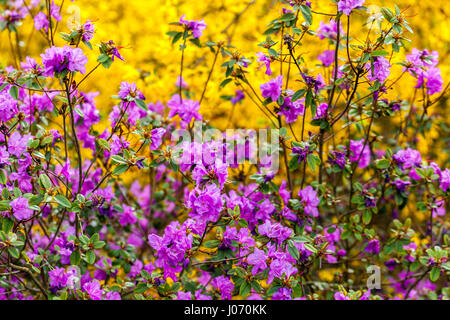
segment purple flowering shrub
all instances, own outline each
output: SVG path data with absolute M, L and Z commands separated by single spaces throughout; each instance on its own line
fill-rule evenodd
M 90 20 L 69 33 L 59 34 L 68 44 L 56 48 L 52 29 L 61 18 L 58 7 L 48 1 L 30 1 L 35 27 L 48 42 L 39 58 L 26 57 L 20 64 L 0 69 L 0 300 L 11 299 L 165 299 L 200 300 L 244 298 L 249 299 L 325 299 L 348 300 L 390 299 L 449 299 L 448 224 L 446 209 L 450 192 L 450 171 L 418 152 L 415 140 L 404 146 L 396 143 L 409 127 L 426 136 L 431 127 L 427 110 L 445 95 L 437 53 L 413 48 L 402 63 L 403 75 L 415 78 L 417 92 L 423 95 L 423 116 L 414 119 L 415 107 L 406 97 L 388 98 L 387 93 L 399 79 L 392 78 L 393 58 L 403 51 L 407 33 L 411 31 L 402 11 L 382 8 L 383 21 L 368 32 L 378 35 L 358 44 L 351 38 L 350 15 L 364 12 L 364 0 L 341 0 L 325 9 L 328 14 L 313 11 L 314 1 L 286 1 L 282 14 L 274 13 L 258 52 L 249 60 L 223 42 L 201 41 L 207 23 L 181 17 L 168 34 L 174 44 L 180 42 L 181 72 L 174 77 L 174 95 L 165 103 L 150 103 L 135 83 L 123 82 L 112 100 L 114 106 L 105 117 L 96 104 L 97 92 L 82 91 L 84 80 L 94 72 L 107 72 L 112 63 L 126 63 L 114 41 L 91 45 L 95 26 Z M 183 79 L 183 59 L 187 45 L 207 48 L 223 59 L 223 86 L 237 85 L 236 96 L 228 97 L 232 106 L 251 98 L 279 133 L 272 143 L 272 154 L 281 153 L 279 168 L 269 156 L 256 163 L 247 162 L 257 151 L 248 134 L 220 134 L 218 139 L 195 139 L 212 127 L 200 112 L 203 95 L 199 101 Z M 317 57 L 327 74 L 313 74 L 301 56 L 300 42 L 304 40 L 329 42 L 330 48 Z M 2 12 L 0 26 L 6 32 L 15 32 L 21 20 L 30 18 L 28 5 L 20 1 L 6 1 L 10 9 Z M 264 83 L 251 83 L 248 77 L 251 62 L 272 79 Z M 86 50 L 98 50 L 98 66 L 88 71 Z M 379 281 L 369 281 L 368 266 L 379 270 Z M 125 176 L 136 171 L 142 179 L 126 182 Z M 389 136 L 381 136 L 380 124 L 390 124 Z M 109 120 L 106 130 L 96 131 L 101 118 Z M 400 125 L 394 120 L 402 110 L 409 112 Z M 312 18 L 321 20 L 319 30 L 311 30 Z M 290 65 L 281 75 L 277 69 L 280 64 Z

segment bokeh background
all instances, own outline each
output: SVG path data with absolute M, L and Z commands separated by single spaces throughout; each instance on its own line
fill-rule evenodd
M 254 61 L 256 52 L 263 51 L 256 45 L 266 39 L 263 34 L 269 22 L 278 16 L 283 6 L 278 0 L 211 0 L 195 1 L 173 0 L 79 0 L 65 3 L 62 20 L 58 27 L 60 32 L 68 32 L 72 18 L 78 16 L 82 24 L 89 19 L 96 23 L 96 31 L 93 43 L 112 40 L 124 48 L 120 50 L 126 61 L 114 63 L 111 69 L 97 71 L 83 84 L 82 91 L 100 91 L 97 102 L 105 123 L 115 101 L 109 98 L 118 92 L 121 81 L 136 82 L 147 98 L 148 103 L 159 101 L 166 103 L 176 91 L 175 84 L 179 71 L 180 58 L 179 43 L 173 46 L 166 33 L 174 28 L 169 22 L 177 22 L 184 13 L 188 19 L 204 19 L 208 26 L 201 41 L 226 41 L 244 56 Z M 447 0 L 424 1 L 418 0 L 367 0 L 364 5 L 372 10 L 384 6 L 393 8 L 396 3 L 402 11 L 405 10 L 415 34 L 409 34 L 408 52 L 403 50 L 396 61 L 400 62 L 413 47 L 438 51 L 445 86 L 450 78 L 449 58 L 450 30 L 449 22 L 450 10 Z M 201 110 L 205 118 L 221 129 L 226 129 L 232 106 L 230 102 L 220 97 L 235 94 L 236 87 L 232 84 L 222 89 L 219 84 L 224 80 L 224 68 L 219 67 L 224 60 L 220 55 Z M 447 123 L 448 102 L 445 98 L 431 110 L 439 120 L 426 140 L 418 144 L 422 152 L 435 159 L 444 167 L 448 162 L 449 137 Z M 183 76 L 195 98 L 199 99 L 215 55 L 206 48 L 199 49 L 191 44 L 185 52 L 185 67 Z M 236 107 L 232 124 L 233 128 L 255 128 L 269 124 L 268 119 L 247 99 Z M 23 49 L 22 56 L 38 56 L 46 46 L 46 42 L 30 23 L 19 28 L 19 39 Z M 317 37 L 305 37 L 303 44 L 298 50 L 308 63 L 311 73 L 320 72 L 317 56 L 329 47 L 326 41 L 319 41 Z M 356 41 L 365 39 L 368 28 L 364 25 L 369 15 L 359 9 L 352 21 L 351 35 Z M 406 75 L 389 94 L 391 98 L 408 99 L 413 93 L 415 80 Z M 0 56 L 2 64 L 12 63 L 6 31 L 0 35 Z M 263 69 L 257 71 L 258 63 L 254 63 L 250 68 L 249 78 L 255 87 L 268 80 Z M 332 13 L 337 9 L 332 0 L 313 0 L 313 10 Z M 95 66 L 98 50 L 90 51 L 88 71 Z M 321 19 L 327 21 L 327 16 L 315 16 L 312 29 L 316 30 Z M 402 67 L 394 64 L 393 73 L 401 74 Z M 64 45 L 62 39 L 57 39 L 56 44 Z M 297 84 L 292 81 L 294 91 Z M 293 71 L 291 77 L 297 77 Z

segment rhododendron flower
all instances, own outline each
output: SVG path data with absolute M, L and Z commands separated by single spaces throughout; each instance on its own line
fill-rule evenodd
M 156 128 L 151 131 L 151 143 L 150 150 L 155 150 L 159 148 L 161 146 L 163 137 L 167 131 L 166 129 L 162 128 Z
M 345 15 L 349 16 L 352 10 L 356 9 L 364 5 L 365 0 L 339 0 L 338 5 L 338 10 L 343 12 Z
M 277 223 L 272 224 L 271 222 L 267 220 L 266 222 L 258 227 L 258 232 L 262 235 L 267 236 L 267 237 L 278 241 L 279 244 L 289 238 L 293 231 L 290 228 L 282 226 L 281 224 Z
M 48 15 L 43 12 L 40 12 L 34 16 L 34 25 L 36 30 L 41 30 L 43 27 L 47 33 L 48 32 L 49 26 L 49 20 Z M 52 17 L 57 21 L 61 21 L 62 18 L 60 14 L 60 7 L 58 6 L 52 1 L 50 8 L 50 12 L 51 16 Z
M 315 115 L 314 119 L 326 119 L 328 115 L 328 109 L 329 107 L 327 103 L 323 103 L 318 106 L 316 112 L 316 117 Z
M 325 50 L 325 51 L 321 53 L 318 57 L 318 60 L 321 61 L 324 66 L 324 67 L 328 67 L 334 63 L 335 59 L 335 54 L 334 50 Z
M 379 241 L 376 239 L 372 239 L 365 248 L 364 251 L 368 253 L 372 253 L 372 254 L 376 255 L 379 253 L 380 249 Z
M 282 93 L 283 77 L 282 75 L 281 75 L 274 79 L 273 79 L 266 83 L 261 85 L 260 88 L 262 92 L 262 96 L 265 98 L 271 98 L 273 102 L 274 101 L 277 101 L 281 94 Z
M 129 224 L 135 224 L 137 221 L 137 219 L 134 213 L 134 209 L 126 205 L 123 205 L 123 211 L 124 212 L 120 213 L 119 223 L 123 226 L 125 226 Z
M 200 105 L 198 101 L 183 99 L 178 95 L 180 94 L 175 94 L 172 98 L 167 104 L 170 109 L 168 117 L 173 118 L 177 113 L 184 122 L 183 127 L 185 127 L 194 119 L 198 120 L 202 120 L 202 116 L 198 112 L 200 108 Z
M 188 84 L 185 81 L 183 77 L 179 76 L 178 75 L 176 83 L 176 87 L 180 88 L 180 87 L 184 89 L 187 88 L 188 88 Z
M 373 57 L 374 60 L 373 64 L 369 63 L 366 64 L 366 69 L 368 72 L 367 76 L 370 81 L 376 81 L 383 82 L 389 77 L 390 73 L 390 68 L 391 66 L 389 62 L 386 58 L 382 57 Z
M 89 20 L 87 20 L 85 24 L 81 26 L 80 31 L 82 35 L 83 40 L 87 42 L 88 42 L 93 39 L 93 35 L 95 30 L 95 25 Z
M 252 272 L 253 275 L 256 275 L 259 271 L 264 270 L 268 267 L 266 262 L 268 258 L 263 250 L 259 249 L 260 248 L 255 248 L 254 252 L 248 256 L 247 262 L 251 265 L 253 265 Z
M 233 105 L 234 105 L 241 101 L 245 98 L 245 95 L 243 91 L 241 90 L 236 90 L 235 95 L 230 101 Z
M 102 300 L 103 292 L 103 290 L 102 290 L 99 282 L 97 281 L 92 281 L 84 284 L 83 288 L 85 292 L 87 292 L 89 295 L 90 299 L 95 300 Z
M 407 149 L 398 151 L 393 157 L 401 166 L 404 169 L 409 169 L 415 167 L 420 166 L 422 162 L 422 158 L 419 152 L 410 148 Z
M 81 72 L 83 75 L 86 71 L 86 65 L 88 61 L 87 57 L 83 53 L 82 49 L 78 48 L 74 48 L 67 45 L 63 47 L 53 47 L 46 49 L 44 54 L 41 54 L 42 62 L 44 66 L 45 70 L 43 74 L 44 76 L 53 77 L 54 73 L 59 74 L 66 72 Z
M 442 92 L 443 90 L 443 80 L 441 74 L 441 70 L 438 68 L 434 67 L 430 67 L 429 69 L 420 74 L 416 88 L 420 88 L 425 85 L 428 94 L 431 95 Z
M 260 68 L 263 66 L 267 67 L 266 68 L 266 72 L 265 74 L 269 76 L 272 75 L 271 64 L 271 59 L 264 54 L 263 52 L 260 52 L 256 54 L 258 57 L 257 62 L 262 62 L 263 64 Z
M 28 207 L 29 203 L 28 199 L 21 197 L 19 197 L 10 202 L 10 205 L 13 210 L 13 214 L 16 219 L 20 221 L 23 220 L 27 220 L 31 218 L 33 214 L 33 210 L 29 209 Z
M 371 153 L 368 144 L 365 144 L 364 140 L 355 141 L 353 140 L 351 141 L 350 142 L 350 161 L 353 162 L 358 162 L 358 166 L 362 169 L 366 168 L 370 165 Z
M 318 29 L 317 30 L 317 34 L 321 40 L 326 39 L 324 38 L 332 39 L 336 39 L 337 35 L 338 27 L 336 22 L 334 19 L 330 19 L 328 24 L 327 24 L 320 20 L 320 24 Z M 340 32 L 341 36 L 345 34 L 345 33 L 343 29 L 341 25 L 340 28 Z
M 204 21 L 203 19 L 199 21 L 191 20 L 187 20 L 185 19 L 185 15 L 183 15 L 180 19 L 179 23 L 185 25 L 188 29 L 192 31 L 194 40 L 195 38 L 199 38 L 203 35 L 203 30 L 206 29 L 207 25 Z
M 305 111 L 305 107 L 304 104 L 305 100 L 304 98 L 297 100 L 293 102 L 291 101 L 293 93 L 294 92 L 289 92 L 289 96 L 285 97 L 283 105 L 280 108 L 279 114 L 285 116 L 286 123 L 291 124 L 289 123 L 294 123 L 298 118 L 299 116 L 303 116 Z
M 317 217 L 319 216 L 319 212 L 317 208 L 320 202 L 319 197 L 318 199 L 317 192 L 310 186 L 309 186 L 304 189 L 300 190 L 298 194 L 303 205 L 304 213 L 313 217 Z
M 447 168 L 443 171 L 442 171 L 440 179 L 440 188 L 441 188 L 443 192 L 447 192 L 448 189 L 450 185 L 450 169 Z
M 210 284 L 219 291 L 221 295 L 221 299 L 224 300 L 231 300 L 232 296 L 231 294 L 234 289 L 234 285 L 231 281 L 231 280 L 226 277 L 222 275 L 213 279 Z
M 190 193 L 186 204 L 188 208 L 192 209 L 189 215 L 195 219 L 199 219 L 204 222 L 213 222 L 217 221 L 222 210 L 223 202 L 222 196 L 219 188 L 214 184 L 209 184 L 202 188 L 196 188 Z

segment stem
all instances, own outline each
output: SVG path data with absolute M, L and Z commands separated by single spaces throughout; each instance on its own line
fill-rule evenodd
M 211 68 L 206 82 L 199 102 L 200 106 L 204 98 L 205 92 L 206 94 L 207 87 L 212 75 L 217 59 L 218 55 L 220 52 L 220 48 L 217 48 L 216 55 L 215 53 L 214 61 Z M 180 80 L 180 89 L 181 87 L 181 78 Z

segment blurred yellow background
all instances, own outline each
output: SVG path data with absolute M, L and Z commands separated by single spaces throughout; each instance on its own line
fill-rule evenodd
M 71 19 L 79 13 L 80 23 L 91 20 L 96 24 L 96 32 L 92 44 L 112 40 L 123 48 L 121 52 L 126 61 L 118 61 L 108 70 L 98 69 L 80 89 L 87 91 L 101 91 L 97 101 L 105 122 L 114 102 L 110 97 L 118 92 L 121 81 L 136 82 L 147 98 L 147 102 L 167 102 L 176 91 L 175 84 L 179 71 L 181 53 L 178 48 L 179 44 L 173 45 L 166 33 L 177 28 L 168 24 L 177 21 L 184 13 L 187 19 L 204 19 L 208 26 L 201 39 L 202 43 L 209 41 L 225 41 L 233 45 L 242 55 L 255 61 L 250 68 L 249 80 L 257 90 L 260 84 L 269 80 L 263 69 L 257 70 L 255 54 L 264 50 L 256 45 L 265 40 L 264 32 L 269 22 L 279 15 L 283 6 L 278 0 L 216 0 L 194 1 L 172 0 L 102 0 L 97 1 L 81 0 L 73 2 L 66 1 L 58 31 L 67 32 Z M 401 0 L 393 1 L 374 0 L 364 2 L 370 9 L 386 6 L 393 10 L 394 4 L 405 10 L 414 31 L 413 35 L 408 34 L 412 40 L 406 53 L 402 50 L 396 62 L 400 62 L 413 47 L 438 51 L 445 87 L 449 78 L 449 47 L 450 39 L 449 22 L 450 8 L 445 0 L 428 1 L 412 0 Z M 221 95 L 233 95 L 236 89 L 233 83 L 221 90 L 220 85 L 224 77 L 223 59 L 220 55 L 200 112 L 219 129 L 225 129 L 232 106 L 230 102 L 220 99 Z M 215 55 L 206 48 L 199 49 L 191 44 L 185 52 L 184 79 L 195 94 L 194 99 L 199 99 Z M 233 120 L 233 127 L 252 128 L 269 124 L 263 114 L 247 98 L 242 105 L 238 105 Z M 46 44 L 45 40 L 33 28 L 32 23 L 19 27 L 19 40 L 24 42 L 23 55 L 39 56 Z M 297 52 L 302 54 L 311 67 L 318 63 L 317 56 L 328 47 L 328 43 L 313 36 L 307 36 Z M 443 132 L 436 129 L 420 148 L 432 158 L 439 155 L 440 165 L 445 165 L 448 156 L 440 152 Z M 351 35 L 356 41 L 365 39 L 368 29 L 364 24 L 369 15 L 364 11 L 358 10 L 352 20 Z M 390 94 L 391 98 L 407 99 L 413 94 L 415 81 L 411 76 L 404 76 Z M 335 13 L 336 7 L 331 0 L 313 0 L 312 9 L 322 12 Z M 2 60 L 11 63 L 6 32 L 2 32 L 0 40 L 0 55 Z M 445 118 L 447 113 L 447 104 L 445 99 L 432 110 Z M 96 66 L 97 49 L 90 52 L 88 70 Z M 320 20 L 327 21 L 328 17 L 315 15 L 312 30 L 317 30 Z M 393 65 L 394 80 L 401 72 L 402 66 Z M 291 81 L 292 90 L 301 85 Z M 318 65 L 312 74 L 322 72 Z M 297 77 L 296 72 L 291 72 L 291 79 Z M 56 44 L 63 45 L 62 39 L 57 39 Z M 280 67 L 274 62 L 274 70 Z M 346 19 L 342 20 L 345 29 Z

